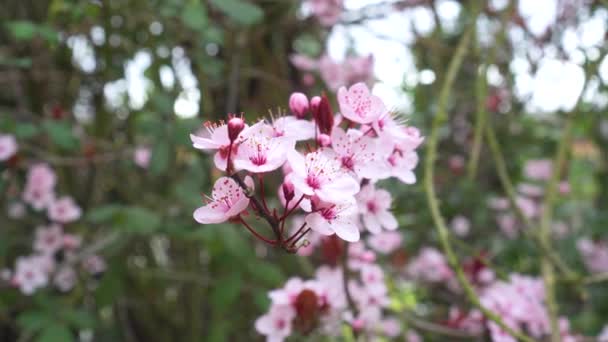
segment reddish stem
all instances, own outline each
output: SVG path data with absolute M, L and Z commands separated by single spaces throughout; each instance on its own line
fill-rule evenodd
M 300 236 L 291 243 L 291 246 L 292 248 L 295 247 L 298 242 L 312 230 L 312 228 L 309 228 L 303 232 Z
M 271 240 L 266 238 L 261 235 L 256 231 L 245 221 L 239 215 L 239 222 L 243 224 L 255 237 L 271 245 L 276 245 L 276 240 Z
M 291 209 L 290 209 L 282 216 L 280 220 L 284 220 L 298 207 L 304 198 L 305 197 L 303 194 L 300 198 Z M 287 208 L 288 203 L 287 202 L 285 207 Z
M 305 227 L 306 226 L 306 222 L 304 222 L 296 232 L 290 237 L 286 240 L 283 242 L 288 243 L 293 239 L 299 234 L 300 234 Z

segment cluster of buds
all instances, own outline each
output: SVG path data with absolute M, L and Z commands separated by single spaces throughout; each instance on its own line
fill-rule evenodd
M 418 130 L 397 120 L 380 98 L 372 94 L 364 83 L 358 83 L 349 88 L 341 87 L 336 95 L 341 113 L 335 115 L 327 95 L 315 96 L 309 101 L 305 94 L 293 93 L 288 101 L 292 115 L 277 116 L 270 121 L 262 120 L 248 126 L 242 116 L 230 115 L 228 121 L 217 124 L 206 123 L 203 131 L 191 136 L 194 147 L 214 154 L 215 167 L 226 174 L 216 181 L 206 204 L 194 212 L 195 220 L 203 224 L 214 224 L 229 221 L 240 223 L 262 242 L 294 252 L 307 242 L 303 238 L 311 231 L 326 236 L 336 235 L 347 242 L 358 242 L 363 227 L 373 234 L 398 228 L 397 221 L 390 211 L 391 197 L 387 190 L 377 189 L 377 181 L 391 177 L 395 177 L 408 185 L 417 181 L 413 171 L 418 162 L 417 147 L 424 141 Z M 262 235 L 245 219 L 250 212 L 264 219 L 272 230 L 272 238 Z M 289 235 L 285 229 L 286 222 L 295 212 L 303 214 L 303 223 Z M 272 173 L 274 179 L 282 179 L 276 191 L 267 191 L 264 181 Z M 277 200 L 272 202 L 269 193 L 277 193 Z M 282 206 L 270 208 L 273 203 Z

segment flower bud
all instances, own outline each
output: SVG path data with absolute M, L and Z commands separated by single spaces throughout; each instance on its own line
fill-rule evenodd
M 296 117 L 300 119 L 304 118 L 307 113 L 309 109 L 309 103 L 308 99 L 304 93 L 294 92 L 290 97 L 289 102 L 289 106 L 291 111 Z
M 313 117 L 318 128 L 321 133 L 325 134 L 330 135 L 333 128 L 334 120 L 334 115 L 327 97 L 324 93 L 317 101 L 314 97 L 311 101 L 311 105 Z
M 291 201 L 294 198 L 295 194 L 295 189 L 293 183 L 292 183 L 289 181 L 285 181 L 282 185 L 281 189 L 282 189 L 285 200 L 287 202 Z
M 329 135 L 321 133 L 317 137 L 317 144 L 322 147 L 326 147 L 330 145 L 331 145 L 331 138 Z
M 245 123 L 242 117 L 232 116 L 231 116 L 228 121 L 228 135 L 231 142 L 234 142 L 245 126 Z
M 321 101 L 321 97 L 319 96 L 315 96 L 311 98 L 310 103 L 310 108 L 314 116 L 315 111 L 317 111 L 320 103 Z

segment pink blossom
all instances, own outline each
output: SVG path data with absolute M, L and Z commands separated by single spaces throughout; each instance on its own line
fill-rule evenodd
M 231 142 L 228 133 L 228 128 L 226 124 L 223 124 L 218 126 L 210 124 L 206 124 L 205 129 L 195 135 L 191 133 L 190 137 L 194 147 L 195 148 L 207 151 L 217 151 L 214 156 L 214 162 L 216 167 L 222 171 L 225 171 L 227 167 L 227 161 L 229 154 L 234 155 L 238 149 L 238 144 L 232 144 L 232 151 L 230 151 Z
M 46 208 L 50 202 L 52 202 L 54 198 L 54 189 L 56 182 L 56 176 L 53 170 L 47 164 L 38 164 L 31 167 L 28 172 L 25 188 L 22 196 L 24 201 L 32 206 L 34 209 L 39 210 Z
M 59 225 L 53 224 L 47 227 L 38 227 L 36 230 L 34 244 L 34 250 L 40 253 L 47 255 L 53 255 L 63 247 L 63 230 Z
M 331 26 L 337 23 L 343 8 L 343 0 L 309 0 L 308 2 L 311 7 L 311 10 L 313 14 L 319 21 L 323 26 Z
M 94 275 L 102 273 L 106 270 L 107 266 L 106 262 L 101 256 L 97 255 L 91 255 L 84 260 L 82 264 L 84 269 L 89 273 L 93 275 Z
M 354 129 L 350 129 L 346 132 L 341 128 L 337 127 L 332 130 L 331 141 L 333 149 L 338 155 L 343 168 L 356 174 L 359 178 L 376 179 L 388 178 L 389 174 L 389 169 L 383 161 L 387 159 L 392 149 L 392 148 L 378 143 L 369 136 L 364 136 L 361 131 Z
M 595 242 L 587 238 L 583 238 L 578 240 L 577 244 L 577 248 L 579 252 L 583 258 L 583 261 L 588 270 L 593 273 L 597 273 L 608 272 L 608 244 L 604 241 Z
M 270 312 L 269 312 L 256 320 L 255 325 L 256 331 L 261 334 L 266 336 L 268 342 L 280 342 L 285 340 L 292 332 L 292 321 L 296 315 L 295 310 L 289 306 L 272 306 Z
M 313 122 L 305 120 L 298 119 L 293 116 L 284 116 L 273 120 L 272 123 L 273 132 L 272 135 L 274 137 L 285 137 L 290 138 L 296 141 L 308 140 L 313 138 L 315 135 L 315 126 Z
M 416 176 L 413 171 L 417 165 L 419 160 L 418 154 L 413 151 L 395 149 L 395 150 L 388 158 L 388 162 L 390 166 L 390 172 L 391 176 L 398 178 L 402 182 L 406 184 L 412 184 L 416 183 Z
M 316 195 L 323 201 L 333 203 L 349 202 L 359 190 L 359 183 L 344 171 L 338 157 L 335 152 L 329 149 L 321 149 L 314 152 L 308 153 L 305 157 L 294 151 L 290 152 L 287 158 L 293 170 L 291 179 L 296 189 L 309 196 Z
M 442 282 L 450 279 L 453 277 L 453 273 L 446 260 L 443 254 L 442 254 L 436 249 L 429 247 L 425 247 L 420 252 L 410 263 L 407 268 L 408 274 L 415 278 L 425 282 Z
M 532 197 L 541 197 L 543 194 L 543 188 L 537 185 L 533 184 L 526 183 L 522 183 L 517 186 L 517 189 L 522 195 Z
M 201 224 L 205 224 L 222 223 L 233 217 L 237 216 L 247 208 L 250 200 L 245 194 L 240 186 L 232 178 L 226 177 L 220 177 L 215 183 L 212 191 L 212 195 L 208 204 L 197 209 L 194 213 L 194 219 Z
M 74 286 L 77 280 L 77 276 L 75 270 L 71 267 L 64 267 L 57 271 L 53 278 L 53 283 L 60 291 L 65 292 L 70 291 Z
M 364 267 L 376 261 L 376 255 L 373 251 L 366 249 L 365 245 L 361 242 L 351 244 L 348 253 L 348 267 L 353 270 L 360 270 Z
M 467 236 L 470 230 L 470 221 L 465 217 L 461 215 L 458 215 L 454 217 L 450 223 L 450 227 L 455 234 L 456 235 L 460 237 L 464 237 Z
M 54 200 L 49 204 L 48 211 L 48 215 L 50 220 L 60 223 L 64 224 L 72 222 L 78 220 L 81 216 L 82 212 L 80 207 L 76 204 L 72 198 L 65 195 L 64 197 Z
M 354 122 L 362 124 L 367 124 L 371 123 L 379 118 L 387 112 L 385 105 L 380 98 L 370 93 L 368 87 L 363 83 L 357 83 L 349 88 L 348 91 L 345 87 L 341 87 L 338 91 L 337 95 L 341 113 L 346 118 Z
M 371 264 L 362 266 L 360 274 L 361 278 L 361 282 L 365 288 L 367 292 L 373 295 L 385 295 L 387 292 L 387 288 L 384 282 L 384 272 L 381 267 L 376 264 Z M 381 301 L 376 302 L 380 303 Z
M 284 164 L 287 158 L 287 154 L 295 149 L 295 140 L 285 136 L 275 136 L 273 127 L 261 121 L 248 128 L 241 134 L 242 140 L 239 146 L 234 161 L 234 165 L 237 170 L 244 169 L 251 172 L 258 173 L 270 172 L 279 168 Z
M 33 294 L 38 289 L 47 285 L 48 281 L 49 265 L 49 261 L 46 257 L 38 256 L 30 256 L 28 257 L 19 257 L 16 261 L 16 266 L 12 281 L 24 294 L 29 295 Z
M 405 341 L 408 342 L 423 342 L 423 340 L 421 336 L 415 331 L 410 329 L 408 332 L 407 332 Z
M 370 235 L 367 240 L 370 247 L 376 251 L 383 254 L 389 254 L 395 251 L 401 246 L 402 240 L 401 234 L 397 232 L 391 231 L 384 231 L 377 234 Z
M 482 305 L 500 315 L 508 325 L 517 330 L 525 327 L 532 336 L 538 339 L 550 332 L 550 326 L 547 311 L 544 302 L 545 295 L 542 280 L 521 275 L 513 274 L 510 278 L 509 282 L 498 281 L 484 290 L 480 297 Z M 488 324 L 493 340 L 506 340 L 505 332 L 501 329 L 489 322 Z
M 368 184 L 361 188 L 360 192 L 356 195 L 359 211 L 362 217 L 363 223 L 367 230 L 374 234 L 376 234 L 380 232 L 382 228 L 389 230 L 394 230 L 398 228 L 398 223 L 395 217 L 390 211 L 392 200 L 391 194 L 387 191 L 382 189 L 376 189 L 375 184 Z
M 138 166 L 142 168 L 147 169 L 150 163 L 151 155 L 151 151 L 148 147 L 140 146 L 135 149 L 134 154 L 134 163 Z
M 381 329 L 384 336 L 391 338 L 397 338 L 401 332 L 401 324 L 399 320 L 394 318 L 386 318 L 388 319 L 384 319 L 381 323 Z
M 0 134 L 0 161 L 4 161 L 9 159 L 18 151 L 18 146 L 15 137 L 12 135 Z
M 517 222 L 513 214 L 505 213 L 506 214 L 501 214 L 496 217 L 498 225 L 501 230 L 508 238 L 513 239 L 517 236 L 518 230 Z
M 328 56 L 324 55 L 319 59 L 318 64 L 319 72 L 322 79 L 327 86 L 330 90 L 335 91 L 340 87 L 346 84 L 346 71 L 341 64 L 336 62 Z
M 551 177 L 552 173 L 553 167 L 552 161 L 547 159 L 539 159 L 537 160 L 531 160 L 527 161 L 524 167 L 524 173 L 527 178 L 534 180 L 547 180 Z
M 301 70 L 308 71 L 312 71 L 317 69 L 318 67 L 318 61 L 309 57 L 305 55 L 299 54 L 292 54 L 289 58 L 292 64 L 297 68 Z
M 342 239 L 351 242 L 355 242 L 359 240 L 360 234 L 356 221 L 357 208 L 353 202 L 345 202 L 340 204 L 324 203 L 320 203 L 313 207 L 313 212 L 305 216 L 305 221 L 307 225 L 317 232 L 323 235 L 330 235 L 335 234 Z

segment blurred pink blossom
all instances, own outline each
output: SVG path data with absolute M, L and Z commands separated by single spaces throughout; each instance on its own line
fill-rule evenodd
M 0 162 L 7 160 L 13 156 L 18 151 L 18 146 L 15 137 L 12 135 L 0 134 Z

